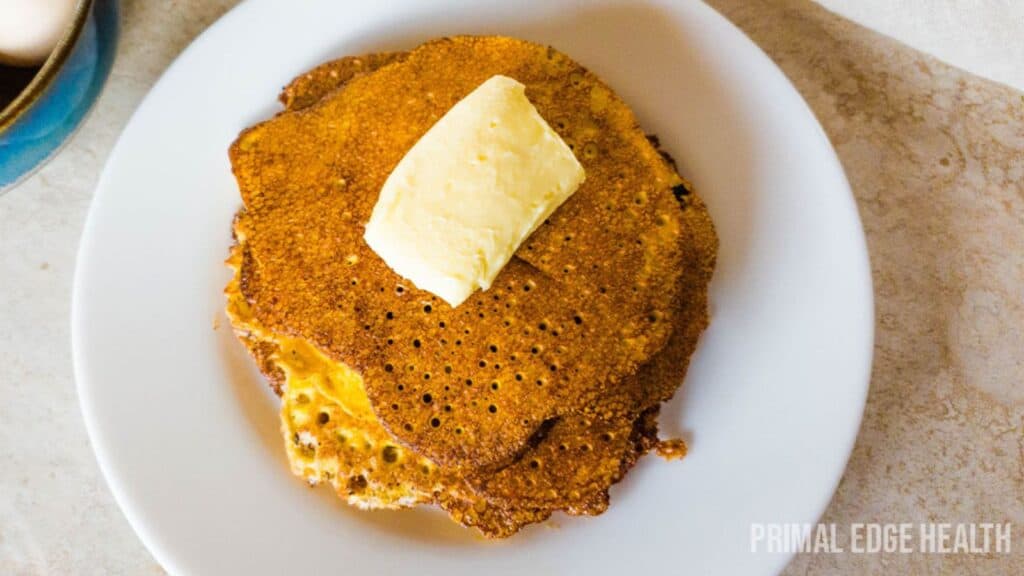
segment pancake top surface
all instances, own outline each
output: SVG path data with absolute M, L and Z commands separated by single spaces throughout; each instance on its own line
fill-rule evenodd
M 608 486 L 617 481 L 654 440 L 653 411 L 634 417 L 569 416 L 554 422 L 512 464 L 497 471 L 467 476 L 468 483 L 395 445 L 374 417 L 364 417 L 367 403 L 360 378 L 340 364 L 324 360 L 320 353 L 302 342 L 268 333 L 255 319 L 238 285 L 254 272 L 245 235 L 247 213 L 236 220 L 238 242 L 230 261 L 237 275 L 226 290 L 230 320 L 280 395 L 287 375 L 287 390 L 282 407 L 283 432 L 294 472 L 311 482 L 329 482 L 348 503 L 363 507 L 397 507 L 434 500 L 461 523 L 476 527 L 489 537 L 507 537 L 526 524 L 543 520 L 554 510 L 565 510 L 572 514 L 598 514 L 608 505 Z M 642 406 L 655 406 L 674 392 L 706 321 L 706 286 L 713 268 L 716 245 L 714 230 L 699 197 L 684 194 L 682 249 L 687 263 L 679 280 L 683 290 L 670 343 L 637 372 L 638 383 L 623 384 L 618 390 Z M 297 78 L 282 91 L 281 101 L 289 111 L 307 107 L 355 77 L 405 57 L 398 53 L 343 58 L 321 65 Z M 360 382 L 349 394 L 323 393 L 327 382 L 342 382 L 355 377 Z
M 309 340 L 335 359 L 351 365 L 363 376 L 367 393 L 380 420 L 396 438 L 432 460 L 453 466 L 496 467 L 514 460 L 547 420 L 586 408 L 607 413 L 636 413 L 640 408 L 604 390 L 636 381 L 628 377 L 663 346 L 672 330 L 683 263 L 682 214 L 671 191 L 681 181 L 637 127 L 631 111 L 597 78 L 553 49 L 508 38 L 461 37 L 430 42 L 371 73 L 361 74 L 315 103 L 296 102 L 296 109 L 244 132 L 230 149 L 247 214 L 245 233 L 255 266 L 240 287 L 263 325 L 273 331 Z M 394 274 L 362 241 L 363 229 L 386 177 L 414 142 L 456 102 L 494 74 L 508 75 L 527 85 L 527 95 L 547 121 L 574 149 L 587 174 L 587 181 L 519 250 L 488 291 L 476 293 L 456 310 Z

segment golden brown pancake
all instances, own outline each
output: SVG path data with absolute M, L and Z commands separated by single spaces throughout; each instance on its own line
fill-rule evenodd
M 689 182 L 681 178 L 681 183 L 672 190 L 683 212 L 683 224 L 680 241 L 684 266 L 679 281 L 681 303 L 675 317 L 673 337 L 665 348 L 638 373 L 642 387 L 622 386 L 623 390 L 631 391 L 640 390 L 641 398 L 636 402 L 643 407 L 671 399 L 685 372 L 698 339 L 708 323 L 707 304 L 707 287 L 715 267 L 718 243 L 713 224 L 701 198 L 695 194 Z M 393 52 L 341 58 L 324 63 L 296 78 L 283 89 L 279 99 L 288 111 L 299 110 L 315 103 L 331 92 L 343 86 L 355 76 L 372 72 L 383 65 L 406 58 L 406 52 Z M 675 172 L 677 168 L 672 157 L 662 150 L 656 137 L 648 135 L 648 140 Z M 260 351 L 254 351 L 254 356 L 261 357 Z M 277 385 L 272 377 L 272 385 Z
M 294 79 L 284 88 L 279 96 L 279 100 L 288 111 L 295 111 L 307 107 L 319 101 L 331 91 L 342 86 L 354 77 L 371 72 L 389 63 L 403 59 L 408 55 L 404 52 L 393 52 L 389 53 L 375 53 L 357 57 L 347 57 L 327 62 L 318 66 Z
M 374 417 L 359 376 L 341 363 L 334 362 L 303 341 L 268 333 L 256 321 L 239 288 L 246 242 L 241 227 L 229 263 L 236 275 L 227 287 L 228 313 L 236 333 L 249 348 L 277 392 L 283 395 L 281 414 L 282 432 L 292 471 L 312 485 L 328 482 L 347 503 L 362 508 L 400 508 L 428 502 L 437 503 L 459 522 L 476 528 L 489 537 L 507 537 L 527 524 L 542 521 L 557 509 L 574 514 L 598 514 L 608 507 L 608 489 L 656 442 L 655 407 L 632 424 L 619 417 L 615 423 L 572 421 L 554 423 L 548 433 L 514 465 L 474 485 L 454 471 L 444 469 L 398 445 Z
M 434 500 L 458 521 L 477 527 L 487 536 L 509 536 L 525 524 L 545 519 L 556 509 L 575 514 L 598 514 L 608 506 L 608 489 L 655 443 L 657 403 L 670 397 L 680 382 L 699 335 L 707 323 L 706 286 L 714 266 L 716 237 L 702 202 L 681 183 L 673 189 L 683 207 L 679 243 L 685 264 L 679 282 L 681 295 L 669 318 L 676 329 L 668 345 L 643 367 L 580 411 L 546 421 L 509 465 L 493 470 L 479 469 L 464 475 L 452 467 L 438 466 L 401 446 L 377 423 L 362 421 L 353 427 L 350 414 L 338 414 L 339 406 L 305 381 L 291 385 L 285 405 L 290 414 L 281 414 L 294 472 L 312 482 L 329 481 L 348 502 L 364 507 L 396 507 Z M 237 282 L 228 288 L 233 324 L 279 394 L 285 377 L 279 349 L 299 349 L 303 356 L 318 364 L 323 374 L 345 368 L 299 340 L 270 336 L 251 315 Z M 356 58 L 347 58 L 324 64 L 296 79 L 282 92 L 281 99 L 289 111 L 307 108 L 356 77 L 389 63 L 404 60 L 406 54 L 382 54 Z M 250 283 L 258 269 L 242 237 L 234 258 L 242 283 Z M 248 214 L 242 214 L 236 226 L 247 236 Z M 610 405 L 640 407 L 633 411 L 606 408 Z M 240 321 L 237 306 L 247 307 L 245 321 Z M 253 325 L 262 336 L 253 335 Z
M 682 182 L 638 128 L 630 110 L 600 80 L 555 50 L 510 38 L 460 37 L 430 42 L 370 74 L 355 75 L 346 85 L 301 110 L 286 112 L 243 133 L 230 151 L 249 221 L 249 247 L 255 270 L 240 285 L 257 318 L 270 330 L 304 339 L 361 373 L 377 416 L 398 441 L 439 464 L 476 470 L 497 469 L 517 459 L 546 421 L 593 411 L 632 418 L 645 408 L 626 395 L 606 395 L 663 347 L 673 328 L 682 262 L 682 215 L 671 190 Z M 495 73 L 522 81 L 532 102 L 575 151 L 587 172 L 587 181 L 519 250 L 488 291 L 478 292 L 456 310 L 394 274 L 362 241 L 363 228 L 383 181 L 411 145 L 454 103 Z

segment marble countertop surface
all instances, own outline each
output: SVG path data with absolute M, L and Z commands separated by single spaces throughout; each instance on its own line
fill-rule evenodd
M 711 4 L 744 30 L 779 64 L 813 109 L 838 152 L 854 190 L 869 242 L 876 295 L 876 341 L 873 377 L 862 428 L 845 475 L 822 521 L 837 523 L 840 534 L 856 522 L 1013 522 L 1013 553 L 973 555 L 873 554 L 798 555 L 785 574 L 1024 574 L 1024 178 L 1024 94 L 955 69 L 833 15 L 808 0 L 711 0 Z M 69 330 L 70 296 L 76 250 L 93 189 L 106 156 L 135 107 L 168 64 L 199 33 L 234 4 L 235 0 L 178 0 L 167 3 L 124 1 L 125 34 L 110 82 L 86 124 L 55 160 L 0 200 L 0 456 L 0 574 L 162 574 L 117 508 L 94 461 L 79 411 L 72 374 Z

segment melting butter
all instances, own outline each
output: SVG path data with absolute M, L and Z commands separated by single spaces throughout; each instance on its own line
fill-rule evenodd
M 365 231 L 364 240 L 395 272 L 456 307 L 478 289 L 486 290 L 523 241 L 576 191 L 585 178 L 584 170 L 570 149 L 542 117 L 525 95 L 525 85 L 501 75 L 491 77 L 459 102 L 420 138 L 386 179 Z

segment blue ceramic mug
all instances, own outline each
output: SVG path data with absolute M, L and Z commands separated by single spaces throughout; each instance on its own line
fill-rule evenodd
M 96 99 L 109 73 L 115 55 L 119 24 L 117 0 L 79 0 L 72 23 L 54 50 L 29 80 L 26 70 L 0 68 L 0 83 L 28 82 L 23 89 L 0 109 L 0 193 L 7 190 L 51 157 L 75 130 Z

